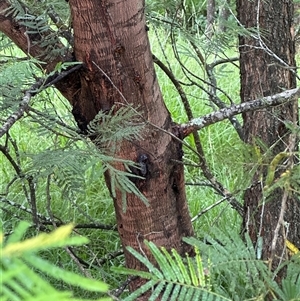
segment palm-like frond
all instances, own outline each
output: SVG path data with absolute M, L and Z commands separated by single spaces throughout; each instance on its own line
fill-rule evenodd
M 244 240 L 236 233 L 225 232 L 214 230 L 214 236 L 207 236 L 204 242 L 197 240 L 193 238 L 185 239 L 187 242 L 198 247 L 205 254 L 209 254 L 207 258 L 211 262 L 210 269 L 210 273 L 212 280 L 213 290 L 234 300 L 245 300 L 254 296 L 263 295 L 267 295 L 272 289 L 273 281 L 266 285 L 265 279 L 272 279 L 272 275 L 266 263 L 258 259 L 259 246 L 255 249 L 249 237 L 246 235 Z
M 233 300 L 263 300 L 267 296 L 277 300 L 297 300 L 300 295 L 300 290 L 298 285 L 300 282 L 300 259 L 299 254 L 296 261 L 296 254 L 294 259 L 286 261 L 279 269 L 287 265 L 287 271 L 285 279 L 279 285 L 275 280 L 275 273 L 269 270 L 267 262 L 260 259 L 260 244 L 253 246 L 252 242 L 247 233 L 243 238 L 237 233 L 228 229 L 224 231 L 214 229 L 211 236 L 206 236 L 204 242 L 193 238 L 184 238 L 186 242 L 199 248 L 203 254 L 206 254 L 206 261 L 210 262 L 209 269 L 211 285 L 213 291 Z M 287 288 L 287 292 L 283 291 Z
M 149 299 L 153 301 L 160 297 L 160 300 L 174 300 L 178 301 L 182 300 L 186 301 L 191 300 L 231 300 L 221 295 L 216 293 L 211 290 L 210 279 L 209 275 L 205 273 L 207 268 L 203 268 L 202 259 L 199 251 L 196 247 L 194 259 L 187 256 L 184 260 L 174 248 L 170 252 L 163 248 L 158 248 L 154 243 L 145 241 L 145 243 L 150 250 L 156 261 L 157 267 L 150 262 L 148 258 L 142 255 L 132 248 L 128 247 L 129 252 L 133 255 L 145 265 L 149 272 L 131 270 L 124 268 L 114 268 L 113 270 L 120 273 L 139 276 L 149 280 L 147 282 L 129 296 L 124 299 L 124 301 L 134 300 L 147 291 L 151 291 Z
M 266 262 L 258 259 L 256 250 L 247 234 L 243 240 L 236 232 L 214 230 L 212 236 L 207 236 L 203 242 L 195 238 L 185 238 L 184 240 L 195 247 L 195 256 L 182 258 L 175 250 L 168 251 L 164 248 L 158 248 L 151 242 L 144 242 L 155 259 L 155 264 L 151 263 L 149 259 L 132 248 L 128 247 L 129 252 L 145 265 L 148 271 L 139 271 L 122 268 L 114 268 L 113 270 L 119 273 L 137 276 L 148 280 L 143 285 L 123 300 L 127 301 L 134 300 L 146 292 L 149 294 L 149 300 L 203 300 L 235 300 L 239 301 L 262 300 L 269 298 L 273 300 L 290 301 L 300 300 L 300 254 L 295 255 L 280 268 L 287 266 L 286 276 L 279 285 L 274 279 L 276 275 L 269 270 Z

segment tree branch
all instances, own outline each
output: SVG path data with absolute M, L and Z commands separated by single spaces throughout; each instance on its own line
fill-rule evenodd
M 64 71 L 60 73 L 56 73 L 52 76 L 49 76 L 49 77 L 45 79 L 43 78 L 38 81 L 33 85 L 32 85 L 30 89 L 25 92 L 25 95 L 21 101 L 19 105 L 19 109 L 8 117 L 7 119 L 0 129 L 0 138 L 9 131 L 9 130 L 14 124 L 14 123 L 22 117 L 28 108 L 31 97 L 32 97 L 49 87 L 54 84 L 55 84 L 62 79 L 67 76 L 71 73 L 79 69 L 83 65 L 79 64 L 75 66 L 66 71 Z
M 182 133 L 182 137 L 186 137 L 194 131 L 199 130 L 209 125 L 222 121 L 231 117 L 245 112 L 257 110 L 267 108 L 267 107 L 280 105 L 299 97 L 300 97 L 300 88 L 294 88 L 296 89 L 287 90 L 283 92 L 270 96 L 264 97 L 260 99 L 254 100 L 219 110 L 220 111 L 213 112 L 202 117 L 196 118 L 192 120 L 187 123 L 180 126 L 180 130 Z
M 45 61 L 47 66 L 43 65 L 47 71 L 52 71 L 58 62 L 61 62 L 67 60 L 61 55 L 56 55 L 56 57 L 51 56 L 51 59 L 46 59 L 50 52 L 47 50 L 47 46 L 41 46 L 41 42 L 42 38 L 40 35 L 30 34 L 27 33 L 27 29 L 16 17 L 13 12 L 12 8 L 12 4 L 5 0 L 0 0 L 0 31 L 10 38 L 28 57 L 33 57 L 37 58 L 41 61 Z M 51 30 L 43 32 L 43 40 L 49 35 L 54 33 Z M 56 48 L 64 48 L 57 38 L 55 45 Z
M 217 90 L 218 90 L 224 95 L 225 95 L 232 105 L 233 103 L 232 99 L 229 96 L 225 91 L 217 86 L 217 80 L 214 73 L 214 67 L 218 65 L 218 64 L 225 63 L 229 62 L 230 59 L 226 60 L 220 60 L 218 61 L 214 64 L 208 64 L 205 60 L 200 50 L 196 44 L 192 42 L 190 42 L 198 58 L 201 62 L 205 70 L 208 77 L 209 81 L 207 85 L 209 100 L 214 104 L 220 109 L 226 108 L 226 104 L 217 96 Z M 230 117 L 229 120 L 230 121 L 237 132 L 241 140 L 243 140 L 243 130 L 241 125 L 238 120 L 234 117 Z
M 74 61 L 75 59 L 71 49 L 67 49 L 60 41 L 58 37 L 60 31 L 56 32 L 50 28 L 47 30 L 43 31 L 42 36 L 40 34 L 28 33 L 26 26 L 23 25 L 19 15 L 14 13 L 14 6 L 7 0 L 0 0 L 0 32 L 2 32 L 13 41 L 15 45 L 21 49 L 27 56 L 28 60 L 33 57 L 38 59 L 39 62 L 43 61 L 43 64 L 38 63 L 37 65 L 40 69 L 44 69 L 48 73 L 54 70 L 56 65 L 61 62 Z M 71 74 L 67 81 L 60 81 L 56 83 L 56 87 L 62 94 L 66 98 L 72 103 L 72 101 L 76 92 L 80 86 L 80 79 L 77 72 Z M 50 46 L 43 43 L 46 40 L 52 41 Z M 24 6 L 24 10 L 30 10 L 22 4 Z M 49 49 L 55 49 L 56 51 L 49 51 Z M 73 37 L 69 37 L 70 42 Z

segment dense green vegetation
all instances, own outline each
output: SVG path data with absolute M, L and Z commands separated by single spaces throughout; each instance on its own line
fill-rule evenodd
M 73 236 L 85 236 L 89 241 L 70 245 L 64 240 L 60 248 L 42 248 L 38 254 L 33 250 L 30 258 L 42 258 L 67 271 L 92 277 L 109 284 L 112 294 L 126 279 L 124 275 L 134 273 L 119 268 L 124 262 L 118 235 L 115 228 L 114 208 L 103 178 L 103 172 L 112 159 L 98 151 L 93 144 L 79 134 L 71 112 L 71 107 L 55 89 L 49 88 L 34 97 L 29 113 L 11 128 L 9 134 L 0 139 L 0 200 L 2 209 L 1 222 L 5 238 L 20 228 L 23 234 L 15 237 L 14 242 L 52 230 L 64 224 L 74 223 Z M 240 239 L 241 217 L 226 200 L 197 217 L 199 213 L 222 199 L 211 186 L 204 176 L 194 152 L 196 142 L 188 136 L 184 150 L 185 176 L 189 206 L 198 240 L 188 240 L 199 250 L 203 265 L 193 263 L 203 274 L 205 280 L 203 286 L 197 282 L 188 283 L 188 278 L 178 279 L 171 276 L 172 264 L 176 265 L 181 262 L 177 256 L 169 266 L 164 260 L 170 256 L 152 246 L 162 271 L 155 270 L 147 275 L 152 287 L 160 283 L 160 289 L 167 286 L 169 290 L 182 285 L 196 290 L 198 285 L 207 294 L 199 300 L 263 300 L 267 295 L 274 300 L 300 300 L 299 256 L 295 256 L 289 263 L 287 278 L 278 286 L 264 263 L 258 260 L 251 242 Z M 149 7 L 149 35 L 154 55 L 170 68 L 175 78 L 181 83 L 195 117 L 204 115 L 216 109 L 207 92 L 213 88 L 204 66 L 220 60 L 229 60 L 213 69 L 217 89 L 216 94 L 224 104 L 239 103 L 239 70 L 236 61 L 227 59 L 237 57 L 236 42 L 237 36 L 236 25 L 232 15 L 226 22 L 229 29 L 225 32 L 217 32 L 209 41 L 205 33 L 205 10 L 203 4 L 186 1 L 187 14 L 177 21 L 179 26 L 172 33 L 167 22 L 178 8 L 174 2 L 167 13 L 163 11 L 168 3 L 159 6 L 153 1 Z M 249 173 L 244 173 L 247 166 L 251 172 L 261 164 L 259 155 L 252 149 L 243 145 L 236 130 L 228 120 L 203 129 L 200 134 L 207 165 L 219 182 L 239 201 L 251 178 Z M 36 61 L 30 58 L 24 60 L 24 55 L 1 34 L 0 45 L 0 96 L 1 104 L 0 121 L 5 120 L 18 106 L 17 99 L 23 98 L 23 92 L 35 82 L 35 78 L 44 76 L 35 65 Z M 186 111 L 176 88 L 157 64 L 157 73 L 166 104 L 176 122 L 187 122 Z M 101 297 L 85 287 L 73 287 L 74 283 L 67 284 L 60 279 L 55 279 L 52 275 L 43 276 L 55 289 L 72 291 L 78 299 Z M 205 65 L 191 48 L 190 42 L 196 43 L 203 54 Z M 34 224 L 37 216 L 40 221 L 39 225 L 34 227 L 17 226 L 22 220 Z M 36 213 L 28 200 L 34 196 Z M 184 273 L 192 274 L 194 270 L 190 265 Z M 2 300 L 32 300 L 28 297 Z M 198 84 L 191 85 L 190 75 Z M 147 258 L 140 258 L 147 266 Z M 7 270 L 1 261 L 1 269 Z M 126 289 L 121 298 L 127 294 Z M 151 7 L 156 7 L 155 13 Z

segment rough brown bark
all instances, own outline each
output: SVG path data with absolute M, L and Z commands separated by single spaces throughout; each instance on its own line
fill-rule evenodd
M 182 242 L 182 237 L 194 235 L 188 209 L 184 184 L 183 166 L 180 162 L 182 158 L 182 144 L 167 133 L 178 133 L 164 104 L 155 73 L 148 39 L 144 14 L 145 4 L 142 0 L 112 1 L 87 0 L 89 1 L 69 0 L 74 36 L 74 46 L 73 53 L 77 61 L 83 62 L 83 67 L 55 85 L 73 106 L 73 114 L 81 130 L 85 131 L 89 122 L 101 111 L 108 112 L 114 105 L 114 110 L 129 104 L 138 110 L 145 125 L 142 135 L 143 139 L 138 141 L 123 141 L 111 156 L 138 162 L 142 156 L 146 167 L 145 179 L 134 180 L 136 185 L 149 201 L 149 208 L 135 195 L 127 193 L 127 210 L 123 211 L 121 193 L 117 192 L 114 202 L 119 233 L 124 250 L 127 267 L 137 269 L 145 268 L 124 248 L 130 246 L 146 254 L 151 259 L 143 243 L 144 239 L 150 240 L 159 246 L 164 246 L 168 249 L 174 248 L 181 254 L 191 251 L 191 247 Z M 45 49 L 37 45 L 41 37 L 33 35 L 25 36 L 26 28 L 22 27 L 9 13 L 0 17 L 0 30 L 10 37 L 24 52 L 41 59 L 46 59 Z M 47 61 L 46 69 L 51 72 L 57 63 L 67 58 L 55 57 Z M 4 0 L 0 2 L 0 9 L 5 10 L 10 4 Z M 115 167 L 123 171 L 124 166 L 118 162 Z M 139 279 L 132 284 L 132 290 L 139 285 Z M 110 190 L 110 176 L 106 174 L 107 184 Z M 28 43 L 36 46 L 28 48 Z
M 295 70 L 288 67 L 295 67 L 295 51 L 292 33 L 293 3 L 289 1 L 272 0 L 268 1 L 259 1 L 237 0 L 238 19 L 246 29 L 257 28 L 259 32 L 249 36 L 240 36 L 241 98 L 243 102 L 278 93 L 296 86 Z M 285 236 L 297 246 L 300 242 L 300 209 L 299 204 L 290 191 L 286 202 L 284 202 L 285 192 L 277 188 L 267 199 L 263 199 L 263 188 L 267 171 L 267 166 L 262 166 L 260 170 L 255 173 L 251 187 L 245 191 L 244 200 L 245 211 L 244 222 L 244 229 L 248 231 L 255 245 L 259 239 L 263 241 L 263 249 L 262 258 L 273 260 L 273 267 L 277 266 L 284 253 Z M 253 112 L 243 113 L 245 142 L 251 144 L 256 144 L 258 138 L 269 147 L 270 151 L 269 161 L 263 163 L 267 165 L 277 154 L 286 150 L 293 151 L 295 146 L 290 132 L 285 126 L 284 121 L 297 122 L 297 100 L 282 105 Z M 284 221 L 290 224 L 288 230 L 279 219 L 280 212 L 284 212 Z M 277 171 L 277 177 L 283 172 L 286 167 Z M 274 235 L 278 236 L 274 251 Z M 280 231 L 276 233 L 275 229 L 280 224 Z M 282 211 L 284 203 L 286 204 L 286 209 Z
M 183 166 L 180 164 L 182 153 L 180 144 L 164 131 L 173 132 L 174 127 L 169 114 L 164 104 L 155 73 L 147 35 L 144 14 L 144 2 L 139 0 L 121 1 L 112 0 L 108 2 L 96 0 L 83 1 L 77 0 L 70 0 L 71 13 L 74 32 L 74 53 L 77 60 L 83 62 L 84 66 L 80 76 L 80 86 L 72 101 L 74 115 L 83 130 L 99 111 L 109 111 L 114 104 L 116 110 L 122 105 L 130 104 L 139 110 L 145 122 L 145 128 L 142 134 L 143 140 L 131 142 L 123 141 L 112 155 L 118 158 L 129 159 L 138 163 L 140 156 L 144 156 L 147 169 L 144 180 L 135 180 L 136 185 L 149 201 L 150 206 L 146 207 L 138 197 L 132 194 L 127 194 L 127 208 L 125 213 L 122 208 L 121 193 L 114 199 L 118 228 L 123 247 L 130 246 L 149 255 L 143 244 L 144 239 L 151 240 L 158 245 L 177 249 L 182 255 L 191 248 L 182 243 L 182 237 L 194 235 L 188 210 L 184 186 Z M 142 269 L 141 264 L 124 249 L 125 253 L 126 265 L 131 268 Z M 109 189 L 110 185 L 109 173 L 106 178 Z M 124 169 L 122 165 L 118 163 L 117 168 Z

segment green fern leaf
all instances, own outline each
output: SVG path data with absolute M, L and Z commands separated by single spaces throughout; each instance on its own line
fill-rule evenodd
M 172 280 L 171 273 L 170 275 L 169 271 L 172 270 L 166 258 L 162 252 L 160 250 L 153 242 L 145 242 L 146 246 L 150 249 L 151 253 L 154 257 L 164 275 L 165 279 L 170 280 Z
M 179 268 L 176 262 L 172 257 L 168 251 L 163 247 L 162 246 L 162 251 L 164 254 L 164 255 L 170 264 L 171 268 L 169 271 L 171 278 L 170 280 L 175 281 L 183 282 L 183 278 L 181 278 L 181 273 Z
M 165 284 L 164 282 L 160 282 L 159 284 L 158 282 L 158 286 L 157 284 L 155 288 L 152 292 L 151 295 L 148 300 L 151 301 L 155 301 L 160 295 L 164 288 Z
M 187 254 L 186 258 L 187 256 L 187 262 L 190 275 L 191 281 L 193 286 L 199 286 L 200 284 L 199 278 L 197 277 L 197 273 L 190 257 Z
M 172 283 L 168 283 L 165 288 L 164 291 L 164 293 L 163 293 L 161 301 L 165 301 L 169 300 L 171 293 L 174 287 L 174 284 Z
M 171 281 L 180 281 L 179 277 L 180 273 L 180 270 L 178 266 L 175 261 L 167 250 L 163 247 L 161 249 L 165 257 L 168 261 L 170 265 L 170 269 L 168 271 L 169 276 Z
M 30 225 L 28 222 L 22 221 L 16 226 L 16 227 L 12 234 L 9 236 L 6 242 L 6 244 L 8 244 L 20 241 L 22 239 Z
M 188 294 L 188 288 L 186 286 L 182 286 L 180 289 L 180 294 L 179 292 L 178 300 L 190 300 L 188 297 L 187 292 Z
M 149 272 L 153 273 L 158 279 L 159 279 L 163 278 L 163 274 L 149 261 L 147 257 L 144 257 L 134 249 L 131 247 L 127 247 L 127 250 L 133 255 L 142 263 L 148 268 Z
M 178 253 L 175 249 L 172 249 L 172 254 L 174 257 L 178 266 L 179 266 L 180 272 L 181 270 L 182 279 L 181 281 L 189 285 L 192 283 L 188 273 L 187 269 L 182 260 L 182 259 Z
M 158 278 L 156 276 L 149 272 L 143 271 L 138 270 L 130 269 L 123 267 L 112 266 L 111 269 L 112 271 L 117 273 L 120 274 L 127 275 L 138 276 L 142 278 L 147 279 L 158 280 Z
M 145 241 L 144 242 L 149 249 L 156 261 L 159 269 L 154 266 L 147 257 L 142 255 L 130 247 L 127 248 L 129 252 L 133 255 L 148 268 L 149 272 L 138 271 L 134 271 L 124 268 L 112 269 L 117 272 L 134 275 L 150 280 L 146 282 L 143 286 L 129 296 L 124 300 L 133 300 L 143 293 L 145 293 L 147 288 L 151 288 L 151 295 L 149 292 L 149 300 L 155 300 L 159 298 L 163 300 L 189 301 L 198 300 L 224 300 L 229 301 L 229 299 L 211 291 L 211 286 L 206 283 L 204 272 L 198 273 L 197 268 L 202 267 L 200 252 L 196 251 L 198 255 L 198 264 L 195 265 L 192 258 L 187 258 L 187 268 L 184 263 L 184 262 L 175 250 L 171 250 L 172 257 L 170 254 L 165 248 L 158 248 L 154 243 Z M 201 298 L 205 295 L 207 298 Z M 193 278 L 191 282 L 191 274 Z M 200 281 L 201 276 L 202 285 Z
M 199 249 L 196 247 L 195 246 L 195 251 L 196 255 L 195 260 L 196 258 L 196 262 L 198 277 L 197 277 L 200 286 L 205 286 L 207 281 L 206 281 L 204 269 L 202 262 L 202 258 L 201 258 Z
M 81 245 L 88 242 L 87 238 L 81 237 L 68 237 L 73 229 L 73 224 L 68 224 L 70 225 L 65 225 L 58 228 L 52 232 L 48 234 L 49 233 L 43 233 L 36 237 L 30 238 L 24 241 L 20 242 L 14 242 L 8 241 L 8 243 L 4 244 L 2 251 L 2 256 L 6 256 L 10 258 L 16 256 L 20 256 L 25 254 L 28 252 L 35 252 L 37 251 L 55 247 L 61 247 L 69 245 Z M 28 223 L 24 222 L 23 221 L 22 225 L 22 232 L 28 228 Z
M 135 301 L 136 299 L 137 298 L 155 286 L 157 282 L 157 280 L 150 280 L 145 284 L 140 287 L 140 288 L 135 291 L 129 296 L 123 299 L 123 301 Z
M 170 299 L 171 301 L 175 301 L 178 300 L 178 296 L 180 292 L 181 287 L 179 285 L 175 285 L 173 289 L 173 291 Z

